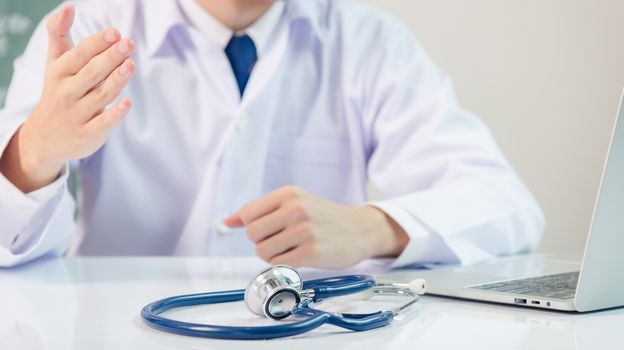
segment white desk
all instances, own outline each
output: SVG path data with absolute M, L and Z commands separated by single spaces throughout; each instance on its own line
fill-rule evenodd
M 560 313 L 453 300 L 426 296 L 403 318 L 395 321 L 390 327 L 360 333 L 345 332 L 331 326 L 324 326 L 315 332 L 294 338 L 269 341 L 229 341 L 193 338 L 163 333 L 147 327 L 138 316 L 141 308 L 149 302 L 172 295 L 228 289 L 244 288 L 251 277 L 265 265 L 254 259 L 164 258 L 72 258 L 36 262 L 13 270 L 0 270 L 0 350 L 73 349 L 236 349 L 246 346 L 256 349 L 274 349 L 278 348 L 327 350 L 350 349 L 569 349 L 624 349 L 624 309 L 582 315 Z M 170 314 L 176 318 L 192 321 L 217 322 L 235 324 L 266 324 L 271 321 L 257 319 L 245 309 L 242 302 L 206 307 L 189 308 Z M 328 308 L 356 308 L 360 312 L 389 302 L 377 298 L 375 302 L 328 303 Z

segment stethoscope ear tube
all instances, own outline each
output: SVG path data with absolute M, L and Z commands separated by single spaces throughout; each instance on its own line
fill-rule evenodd
M 348 295 L 372 289 L 375 285 L 375 280 L 373 277 L 365 275 L 351 275 L 345 276 L 318 279 L 314 280 L 304 281 L 303 285 L 303 289 L 314 289 L 314 300 L 320 300 L 332 297 L 336 297 Z
M 394 313 L 391 311 L 382 311 L 366 314 L 336 314 L 308 307 L 311 301 L 307 301 L 297 305 L 292 312 L 292 316 L 296 319 L 302 319 L 319 317 L 322 315 L 329 315 L 326 321 L 326 323 L 354 331 L 364 331 L 385 326 L 391 323 L 394 318 Z
M 293 336 L 308 332 L 326 323 L 331 316 L 330 314 L 319 314 L 300 321 L 272 326 L 261 326 L 249 327 L 227 326 L 193 323 L 173 320 L 159 315 L 168 310 L 179 307 L 228 302 L 244 300 L 244 290 L 235 290 L 233 291 L 206 293 L 177 296 L 156 301 L 145 306 L 141 312 L 141 317 L 151 327 L 165 332 L 188 336 L 221 339 L 244 340 L 255 340 L 270 339 Z
M 364 331 L 385 326 L 392 322 L 394 315 L 391 311 L 378 312 L 366 315 L 337 315 L 309 307 L 307 302 L 298 305 L 293 311 L 292 315 L 299 321 L 273 326 L 240 327 L 193 323 L 173 320 L 159 316 L 159 314 L 171 308 L 184 306 L 176 303 L 181 302 L 186 306 L 190 306 L 199 304 L 193 298 L 198 297 L 205 300 L 211 298 L 213 293 L 204 293 L 177 297 L 177 301 L 164 299 L 150 304 L 144 307 L 141 313 L 143 320 L 151 327 L 165 332 L 188 336 L 221 339 L 244 340 L 255 340 L 270 339 L 294 336 L 311 331 L 327 323 L 353 331 Z M 229 302 L 240 296 L 233 293 L 229 297 Z M 213 295 L 217 298 L 224 297 L 221 295 Z M 209 303 L 218 303 L 209 299 Z

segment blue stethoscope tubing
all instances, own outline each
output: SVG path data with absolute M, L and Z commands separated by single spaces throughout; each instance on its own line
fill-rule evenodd
M 350 275 L 312 280 L 303 282 L 303 289 L 313 289 L 315 293 L 314 299 L 306 299 L 297 304 L 292 311 L 292 316 L 298 321 L 269 326 L 228 326 L 192 323 L 174 320 L 160 316 L 163 312 L 175 308 L 199 305 L 231 302 L 244 300 L 245 289 L 195 294 L 176 296 L 156 301 L 145 306 L 141 312 L 141 316 L 148 325 L 156 329 L 166 332 L 189 336 L 220 339 L 251 340 L 269 339 L 293 336 L 308 332 L 325 324 L 329 324 L 355 331 L 363 331 L 386 326 L 393 320 L 394 314 L 390 311 L 377 312 L 365 314 L 344 314 L 338 315 L 309 307 L 312 302 L 328 298 L 363 292 L 375 286 L 375 281 L 373 277 L 365 275 Z

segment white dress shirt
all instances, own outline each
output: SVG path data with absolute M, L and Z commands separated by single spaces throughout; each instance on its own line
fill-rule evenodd
M 258 47 L 259 57 L 242 99 L 224 49 L 232 33 L 204 12 L 191 10 L 196 4 L 183 0 L 76 0 L 77 17 L 72 33 L 75 42 L 112 25 L 135 41 L 136 74 L 121 95 L 131 98 L 135 104 L 125 121 L 111 133 L 107 143 L 92 156 L 70 164 L 79 179 L 78 216 L 74 221 L 75 203 L 67 188 L 68 168 L 55 183 L 25 195 L 0 174 L 0 266 L 11 266 L 48 254 L 61 254 L 71 245 L 70 255 L 252 255 L 255 247 L 240 230 L 228 236 L 215 233 L 218 219 L 237 211 L 243 205 L 285 185 L 296 185 L 338 203 L 353 205 L 367 203 L 367 182 L 377 187 L 386 199 L 373 203 L 397 221 L 410 236 L 409 244 L 393 265 L 435 262 L 469 263 L 535 248 L 541 237 L 544 221 L 537 203 L 499 151 L 486 127 L 478 118 L 458 107 L 449 78 L 437 68 L 405 27 L 390 16 L 362 4 L 339 0 L 286 0 L 273 7 L 247 31 Z M 36 105 L 43 81 L 47 42 L 45 24 L 39 24 L 23 56 L 17 60 L 4 111 L 0 111 L 0 153 Z

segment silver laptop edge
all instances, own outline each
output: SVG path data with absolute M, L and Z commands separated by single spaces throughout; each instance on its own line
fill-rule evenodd
M 614 124 L 598 192 L 595 202 L 589 231 L 581 264 L 565 259 L 559 259 L 546 255 L 535 255 L 508 257 L 473 266 L 459 267 L 449 267 L 432 270 L 401 270 L 382 275 L 378 279 L 406 282 L 414 278 L 424 278 L 428 280 L 431 294 L 450 297 L 565 311 L 577 311 L 582 312 L 624 306 L 624 274 L 622 270 L 624 266 L 624 126 L 622 121 L 624 117 L 624 90 L 620 99 L 619 109 Z M 479 285 L 561 274 L 580 270 L 574 297 L 569 299 L 477 289 L 473 288 Z
M 577 311 L 587 311 L 624 305 L 624 294 L 622 290 L 624 286 L 624 274 L 622 270 L 624 266 L 624 130 L 622 123 L 624 108 L 624 92 L 621 98 L 617 119 L 614 124 L 611 140 L 594 209 L 586 245 L 574 302 Z

